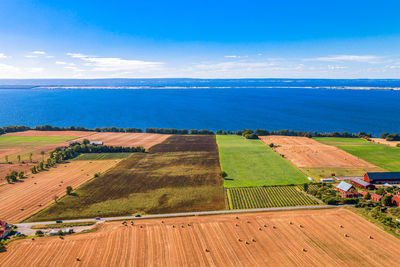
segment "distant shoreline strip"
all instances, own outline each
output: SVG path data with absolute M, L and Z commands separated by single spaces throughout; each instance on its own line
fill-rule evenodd
M 113 89 L 126 89 L 133 90 L 152 89 L 157 89 L 161 90 L 166 89 L 281 89 L 285 88 L 302 89 L 319 89 L 342 90 L 400 90 L 400 87 L 375 87 L 341 86 L 296 86 L 292 87 L 288 86 L 220 86 L 208 86 L 204 87 L 194 86 L 165 86 L 161 87 L 149 86 L 35 86 L 30 89 L 102 89 L 106 90 Z

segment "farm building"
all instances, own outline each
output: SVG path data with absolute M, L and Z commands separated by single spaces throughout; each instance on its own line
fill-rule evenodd
M 335 181 L 331 178 L 323 178 L 319 180 L 322 182 L 331 182 Z
M 11 226 L 5 221 L 0 220 L 0 239 L 1 239 L 7 236 L 11 230 Z
M 375 184 L 395 183 L 400 183 L 400 172 L 367 172 L 364 176 L 364 181 Z
M 90 141 L 90 144 L 95 146 L 99 145 L 103 145 L 103 142 L 101 141 Z
M 356 178 L 351 180 L 351 183 L 361 188 L 365 189 L 369 189 L 371 190 L 375 188 L 375 186 L 370 183 L 360 179 Z
M 393 197 L 392 202 L 394 205 L 395 203 L 397 207 L 400 207 L 400 191 L 397 192 L 395 197 Z
M 372 195 L 371 193 L 371 199 L 377 202 L 380 202 L 382 198 L 383 197 L 377 194 L 373 193 Z
M 364 197 L 369 193 L 366 191 L 364 191 L 361 193 L 362 197 Z
M 341 181 L 343 182 L 338 183 L 340 184 L 335 188 L 340 192 L 341 192 L 342 198 L 357 197 L 361 196 L 360 195 L 360 193 L 355 190 L 354 186 L 346 182 Z

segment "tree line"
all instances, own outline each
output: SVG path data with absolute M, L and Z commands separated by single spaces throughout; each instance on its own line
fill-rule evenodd
M 210 135 L 214 134 L 213 130 L 201 129 L 191 129 L 159 128 L 147 128 L 144 130 L 140 128 L 127 128 L 107 127 L 91 129 L 79 126 L 64 127 L 60 127 L 48 125 L 41 126 L 36 126 L 32 128 L 28 126 L 8 126 L 0 127 L 0 135 L 9 132 L 17 132 L 30 130 L 47 131 L 84 131 L 107 132 L 146 133 L 171 134 L 180 134 L 184 135 L 189 134 Z M 236 131 L 226 130 L 219 130 L 215 132 L 215 134 L 228 134 L 243 135 L 244 132 L 248 132 L 244 135 L 252 138 L 256 138 L 256 136 L 279 135 L 290 136 L 317 137 L 335 137 L 358 138 L 370 138 L 374 136 L 370 133 L 361 132 L 357 133 L 339 132 L 338 131 L 321 133 L 322 132 L 313 131 L 273 130 L 258 129 L 254 130 L 245 129 Z M 400 136 L 396 133 L 392 134 L 386 133 L 382 133 L 379 137 L 392 141 L 400 140 Z
M 394 133 L 390 134 L 385 132 L 380 135 L 380 138 L 386 139 L 388 141 L 400 141 L 400 135 L 398 133 Z

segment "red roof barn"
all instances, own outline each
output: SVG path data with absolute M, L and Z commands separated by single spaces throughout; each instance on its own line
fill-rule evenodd
M 367 172 L 364 176 L 364 181 L 367 182 L 376 184 L 393 183 L 400 183 L 400 172 Z
M 380 202 L 382 198 L 383 197 L 377 194 L 373 193 L 372 195 L 371 193 L 371 199 L 375 201 Z
M 360 179 L 356 178 L 351 180 L 351 183 L 361 188 L 365 189 L 369 189 L 371 190 L 375 188 L 375 186 L 371 184 L 370 183 Z
M 392 202 L 393 203 L 394 203 L 398 206 L 396 207 L 400 207 L 400 191 L 397 192 L 395 197 L 393 197 Z

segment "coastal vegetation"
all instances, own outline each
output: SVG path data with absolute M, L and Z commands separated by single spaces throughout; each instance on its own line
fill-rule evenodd
M 224 181 L 225 187 L 240 187 L 253 186 L 276 185 L 286 185 L 303 183 L 307 181 L 305 175 L 300 172 L 284 159 L 271 150 L 272 149 L 264 144 L 259 140 L 246 139 L 240 136 L 232 135 L 217 135 L 217 142 L 219 149 L 221 165 L 221 169 L 229 175 Z

